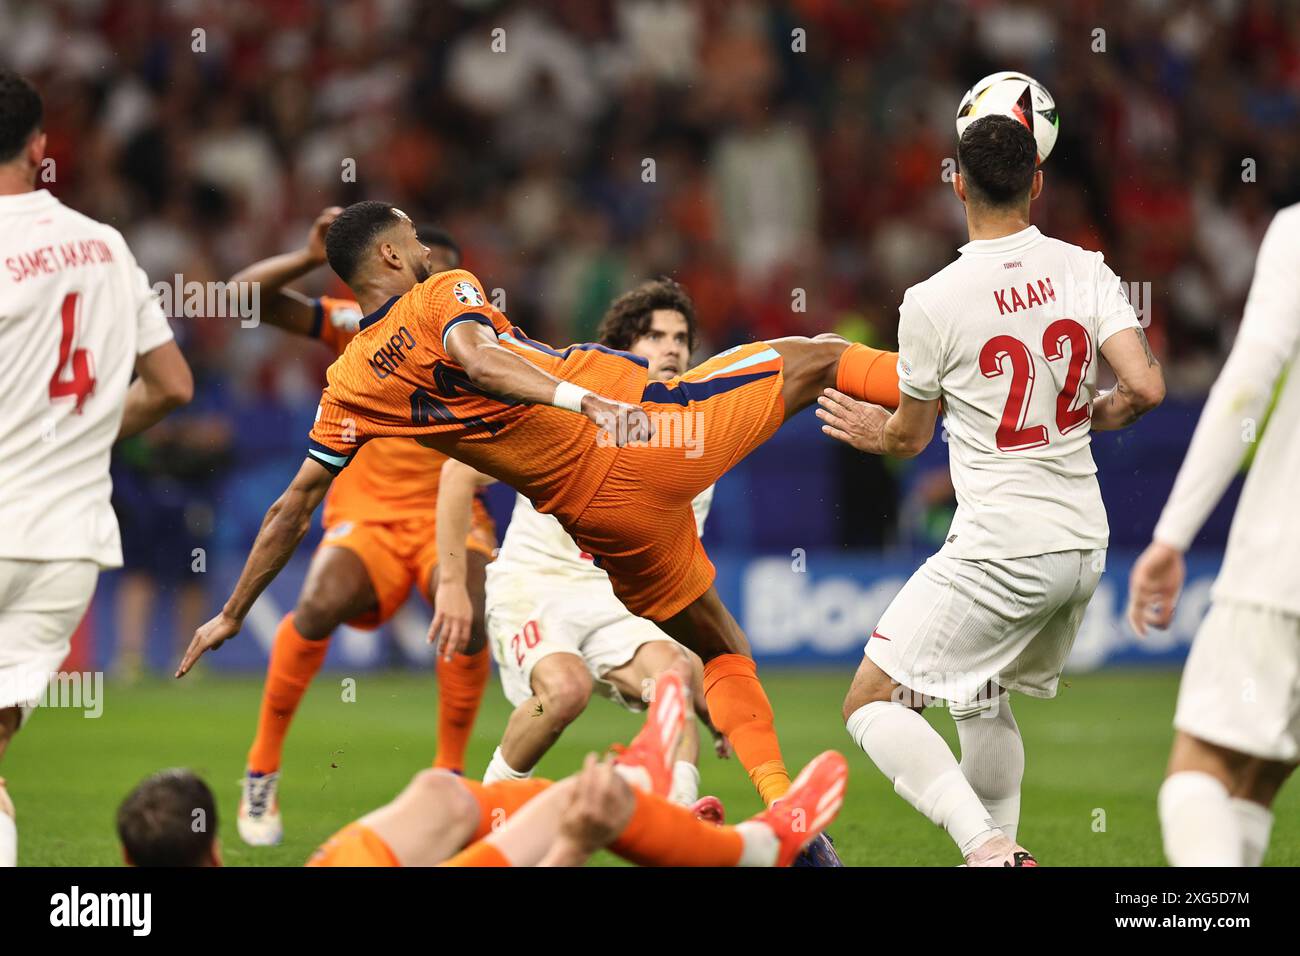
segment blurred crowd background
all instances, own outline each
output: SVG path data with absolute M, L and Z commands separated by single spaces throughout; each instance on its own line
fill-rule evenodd
M 749 339 L 830 330 L 889 347 L 903 290 L 949 262 L 965 238 L 962 210 L 940 175 L 955 151 L 954 114 L 962 92 L 983 74 L 1017 68 L 1038 77 L 1056 97 L 1062 128 L 1034 214 L 1045 232 L 1101 251 L 1124 280 L 1150 289 L 1150 335 L 1176 397 L 1202 397 L 1232 342 L 1260 238 L 1275 208 L 1300 198 L 1300 4 L 1278 0 L 1080 0 L 1069 2 L 902 0 L 557 0 L 529 3 L 482 0 L 173 0 L 0 0 L 0 61 L 30 76 L 44 93 L 56 196 L 121 229 L 153 282 L 223 280 L 252 260 L 299 246 L 321 207 L 380 197 L 451 231 L 487 289 L 503 289 L 510 318 L 553 345 L 589 339 L 607 302 L 639 279 L 670 273 L 696 297 L 706 353 Z M 117 484 L 130 565 L 156 578 L 189 570 L 157 559 L 161 537 L 244 543 L 297 456 L 330 356 L 270 329 L 244 329 L 234 320 L 186 318 L 175 323 L 200 384 L 194 407 L 120 452 Z M 900 521 L 948 494 L 941 477 L 899 482 L 885 469 L 826 451 L 844 482 L 872 493 L 837 544 L 893 541 Z M 326 269 L 301 283 L 308 293 L 343 291 Z

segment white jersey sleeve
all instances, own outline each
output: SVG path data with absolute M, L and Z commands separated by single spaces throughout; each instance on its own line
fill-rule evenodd
M 909 289 L 905 294 L 900 309 L 898 334 L 899 346 L 898 370 L 900 391 L 922 402 L 937 399 L 941 396 L 940 381 L 943 369 L 942 343 L 933 323 L 925 313 L 915 293 Z
M 0 545 L 0 557 L 34 560 L 90 559 L 107 568 L 121 564 L 120 536 L 111 503 L 110 453 L 118 432 L 137 355 L 170 340 L 171 332 L 146 280 L 118 231 L 64 206 L 45 190 L 0 197 L 0 407 L 6 408 L 6 427 L 0 430 Z
M 1263 240 L 1238 336 L 1205 406 L 1168 501 L 1155 530 L 1155 539 L 1185 551 L 1239 469 L 1250 445 L 1258 439 L 1255 456 L 1233 522 L 1229 544 L 1214 594 L 1300 612 L 1300 524 L 1294 502 L 1297 475 L 1300 471 L 1300 374 L 1293 365 L 1300 348 L 1300 204 L 1278 212 Z M 1293 366 L 1266 427 L 1262 425 L 1278 381 L 1289 362 Z

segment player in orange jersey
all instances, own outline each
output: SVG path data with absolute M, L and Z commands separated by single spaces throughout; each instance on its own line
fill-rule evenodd
M 333 631 L 342 623 L 371 630 L 390 618 L 404 602 L 413 586 L 432 602 L 437 584 L 435 523 L 438 483 L 445 456 L 412 440 L 388 439 L 369 443 L 344 476 L 334 483 L 324 504 L 324 534 L 294 608 L 279 624 L 270 658 L 256 736 L 249 752 L 237 822 L 240 835 L 250 845 L 276 844 L 283 837 L 277 790 L 284 739 L 301 698 L 323 662 Z M 285 286 L 325 263 L 324 234 L 342 209 L 325 209 L 312 226 L 304 248 L 252 264 L 233 277 L 232 282 L 258 284 L 259 319 L 297 335 L 318 340 L 338 356 L 357 332 L 361 311 L 354 301 L 327 297 L 311 299 Z M 483 628 L 484 570 L 496 544 L 494 528 L 481 500 L 476 499 L 467 545 L 466 582 L 474 599 L 477 632 L 461 653 L 438 661 L 439 717 L 438 748 L 434 766 L 461 772 L 467 743 L 490 670 Z M 433 270 L 453 269 L 459 264 L 459 250 L 447 234 L 427 226 L 420 232 L 430 251 Z
M 812 404 L 827 386 L 882 406 L 898 405 L 897 355 L 851 344 L 836 336 L 786 338 L 734 348 L 665 383 L 648 382 L 644 359 L 589 344 L 558 351 L 529 339 L 488 303 L 475 276 L 456 270 L 436 274 L 409 218 L 390 204 L 366 200 L 348 207 L 326 234 L 328 259 L 367 312 L 357 336 L 330 370 L 306 460 L 286 492 L 272 505 L 234 591 L 219 614 L 197 630 L 176 675 L 182 677 L 202 654 L 237 634 L 250 606 L 296 548 L 333 479 L 366 441 L 388 436 L 412 436 L 519 490 L 543 513 L 554 514 L 566 531 L 607 571 L 616 594 L 632 612 L 650 619 L 705 661 L 705 698 L 715 726 L 727 737 L 765 802 L 772 804 L 790 788 L 769 702 L 759 682 L 747 640 L 713 588 L 714 570 L 698 539 L 691 500 L 771 435 L 787 417 Z

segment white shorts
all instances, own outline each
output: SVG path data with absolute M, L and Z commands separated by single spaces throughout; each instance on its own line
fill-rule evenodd
M 1105 549 L 1065 551 L 1019 558 L 971 560 L 936 554 L 915 572 L 884 612 L 866 645 L 865 654 L 887 674 L 908 689 L 932 698 L 966 705 L 987 696 L 987 682 L 1043 699 L 1055 696 L 1060 674 L 1105 565 Z
M 83 617 L 95 590 L 99 569 L 96 563 L 88 560 L 34 561 L 0 558 L 0 710 L 20 705 L 24 722 L 44 693 L 47 683 L 69 654 L 72 635 Z
M 1174 722 L 1175 728 L 1210 743 L 1261 758 L 1287 762 L 1300 760 L 1300 616 L 1245 603 L 1216 602 L 1202 623 L 1193 642 L 1182 677 Z
M 518 579 L 490 580 L 486 614 L 487 635 L 500 671 L 504 694 L 516 706 L 532 696 L 531 674 L 538 661 L 554 653 L 568 653 L 582 658 L 598 690 L 633 712 L 645 709 L 641 699 L 628 700 L 611 684 L 603 679 L 607 673 L 629 662 L 644 643 L 672 640 L 651 622 L 628 611 L 605 580 L 576 585 L 561 581 L 552 589 L 545 589 L 545 575 L 529 576 L 526 588 Z

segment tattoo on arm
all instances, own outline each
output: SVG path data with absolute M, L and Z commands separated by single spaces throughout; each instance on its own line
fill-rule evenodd
M 1158 364 L 1156 359 L 1153 354 L 1146 336 L 1143 329 L 1139 328 L 1136 330 L 1145 353 L 1148 363 L 1148 367 L 1153 367 Z

